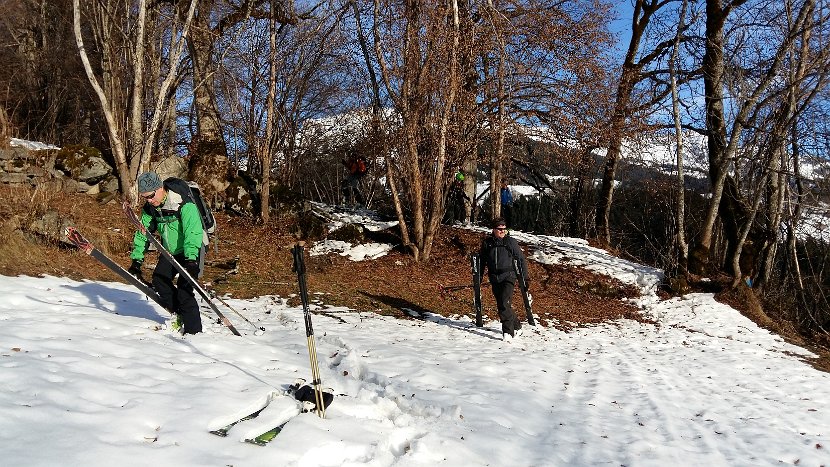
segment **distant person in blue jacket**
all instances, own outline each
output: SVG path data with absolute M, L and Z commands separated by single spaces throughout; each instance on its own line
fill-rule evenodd
M 502 181 L 501 186 L 500 194 L 501 206 L 501 213 L 508 225 L 513 226 L 513 217 L 512 213 L 513 205 L 514 200 L 512 192 L 505 181 Z

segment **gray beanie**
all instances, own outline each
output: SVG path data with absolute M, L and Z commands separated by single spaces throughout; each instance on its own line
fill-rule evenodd
M 156 173 L 152 172 L 145 172 L 140 175 L 137 180 L 139 193 L 148 193 L 156 190 L 162 186 L 162 181 Z

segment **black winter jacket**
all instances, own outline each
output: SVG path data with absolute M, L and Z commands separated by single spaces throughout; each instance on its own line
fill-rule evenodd
M 517 278 L 514 270 L 513 261 L 514 258 L 518 261 L 519 267 L 522 272 L 526 282 L 528 278 L 526 261 L 517 241 L 508 235 L 501 239 L 491 235 L 483 240 L 480 250 L 480 255 L 482 267 L 480 273 L 483 277 L 485 268 L 487 270 L 490 283 L 510 282 L 515 284 Z

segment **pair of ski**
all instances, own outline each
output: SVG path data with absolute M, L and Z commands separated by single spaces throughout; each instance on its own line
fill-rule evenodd
M 259 446 L 265 446 L 273 440 L 295 416 L 316 410 L 315 389 L 305 383 L 305 379 L 299 378 L 285 391 L 281 393 L 273 393 L 268 396 L 263 405 L 259 407 L 252 412 L 220 428 L 208 432 L 221 437 L 226 437 L 231 429 L 239 424 L 256 418 L 276 400 L 284 401 L 290 398 L 294 402 L 285 404 L 278 414 L 273 427 L 256 436 L 242 440 L 247 443 Z M 323 391 L 323 405 L 327 407 L 333 400 L 333 391 L 330 387 Z
M 146 236 L 148 241 L 153 244 L 162 256 L 192 285 L 194 289 L 204 300 L 219 319 L 234 335 L 241 336 L 241 334 L 224 314 L 217 307 L 206 290 L 198 283 L 159 240 L 149 232 L 131 208 L 129 203 L 125 201 L 122 206 L 125 214 L 130 222 Z M 133 285 L 163 308 L 167 309 L 156 292 L 143 281 L 134 276 L 99 250 L 88 240 L 74 227 L 67 227 L 65 232 L 67 240 L 114 272 L 128 282 Z
M 473 283 L 473 308 L 475 315 L 475 322 L 477 327 L 483 327 L 481 292 L 481 261 L 478 253 L 471 255 L 471 267 Z M 535 323 L 531 304 L 532 304 L 525 279 L 524 271 L 522 271 L 518 261 L 514 257 L 513 261 L 514 269 L 519 283 L 528 323 L 534 327 Z

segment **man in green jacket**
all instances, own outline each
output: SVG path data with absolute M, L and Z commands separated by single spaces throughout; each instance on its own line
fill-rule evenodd
M 200 261 L 204 253 L 205 235 L 200 212 L 193 200 L 187 182 L 172 177 L 163 182 L 155 172 L 145 172 L 138 177 L 138 192 L 146 201 L 142 209 L 141 221 L 150 234 L 158 233 L 162 243 L 195 280 L 200 275 Z M 174 286 L 174 278 L 177 272 L 173 265 L 161 254 L 152 276 L 152 285 L 168 309 L 177 314 L 180 319 L 183 333 L 194 334 L 203 331 L 198 304 L 195 298 L 193 285 L 181 274 Z M 136 231 L 134 238 L 134 245 L 131 255 L 132 263 L 128 271 L 140 278 L 142 264 L 148 244 L 147 237 L 140 231 Z

